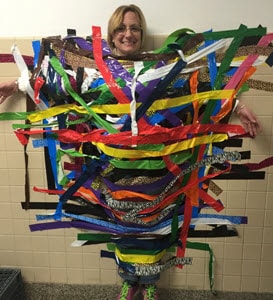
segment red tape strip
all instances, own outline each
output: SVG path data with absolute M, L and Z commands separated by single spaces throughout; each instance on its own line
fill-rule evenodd
M 93 45 L 94 53 L 94 57 L 97 65 L 102 75 L 110 90 L 119 103 L 127 103 L 131 102 L 129 100 L 120 87 L 119 87 L 111 73 L 108 67 L 104 61 L 102 55 L 102 48 L 101 31 L 100 27 L 96 26 L 93 26 L 92 29 Z

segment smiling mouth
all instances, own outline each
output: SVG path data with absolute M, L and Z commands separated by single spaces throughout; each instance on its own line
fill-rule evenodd
M 130 42 L 126 41 L 121 43 L 124 45 L 129 46 L 133 46 L 137 43 L 133 42 Z

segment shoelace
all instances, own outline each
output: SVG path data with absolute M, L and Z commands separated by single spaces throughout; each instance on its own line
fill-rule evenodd
M 156 287 L 153 285 L 151 285 L 147 287 L 146 290 L 147 294 L 147 298 L 144 300 L 156 300 L 155 295 L 156 297 Z
M 125 281 L 122 286 L 121 296 L 119 300 L 127 300 L 128 293 L 130 288 L 130 285 Z

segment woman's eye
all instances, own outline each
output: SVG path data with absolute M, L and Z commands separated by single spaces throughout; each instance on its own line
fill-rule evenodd
M 137 33 L 135 32 L 140 32 L 141 31 L 141 27 L 139 26 L 133 26 L 129 28 L 131 31 Z
M 130 26 L 128 27 L 124 26 L 120 26 L 115 29 L 115 33 L 120 33 L 120 34 L 122 33 L 123 34 L 127 32 L 127 30 L 128 30 L 133 33 L 138 33 L 142 31 L 140 30 L 142 30 L 140 26 L 134 25 L 136 26 Z
M 126 27 L 124 26 L 119 26 L 121 27 L 117 27 L 115 31 L 118 32 L 125 32 L 126 31 Z

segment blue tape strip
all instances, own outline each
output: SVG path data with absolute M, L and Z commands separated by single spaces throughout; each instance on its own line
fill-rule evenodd
M 146 112 L 156 99 L 159 99 L 162 94 L 165 90 L 166 88 L 171 82 L 181 71 L 186 65 L 186 61 L 185 63 L 181 58 L 174 66 L 171 70 L 162 81 L 161 80 L 155 89 L 149 97 L 136 111 L 136 120 L 138 121 Z M 126 131 L 130 130 L 131 124 L 131 118 L 128 118 L 125 123 L 121 131 Z
M 139 227 L 127 224 L 125 225 L 116 224 L 86 216 L 74 214 L 67 213 L 63 212 L 65 213 L 61 213 L 62 216 L 80 220 L 91 224 L 98 225 L 104 228 L 105 232 L 110 232 L 113 230 L 121 234 L 124 233 L 143 233 L 147 232 L 147 226 Z M 235 216 L 230 216 L 214 214 L 199 214 L 197 218 L 203 218 L 214 219 L 225 220 L 233 224 L 247 224 L 247 217 Z M 149 232 L 153 232 L 161 229 L 171 227 L 172 219 L 169 219 L 161 222 L 154 226 L 149 226 Z M 184 216 L 178 216 L 179 222 L 181 222 L 184 220 Z
M 37 140 L 32 140 L 32 144 L 34 148 L 37 148 L 44 147 L 48 146 L 48 142 L 47 139 L 35 139 Z
M 32 46 L 34 54 L 34 67 L 37 67 L 40 51 L 41 45 L 40 40 L 35 40 L 33 41 L 32 42 Z

